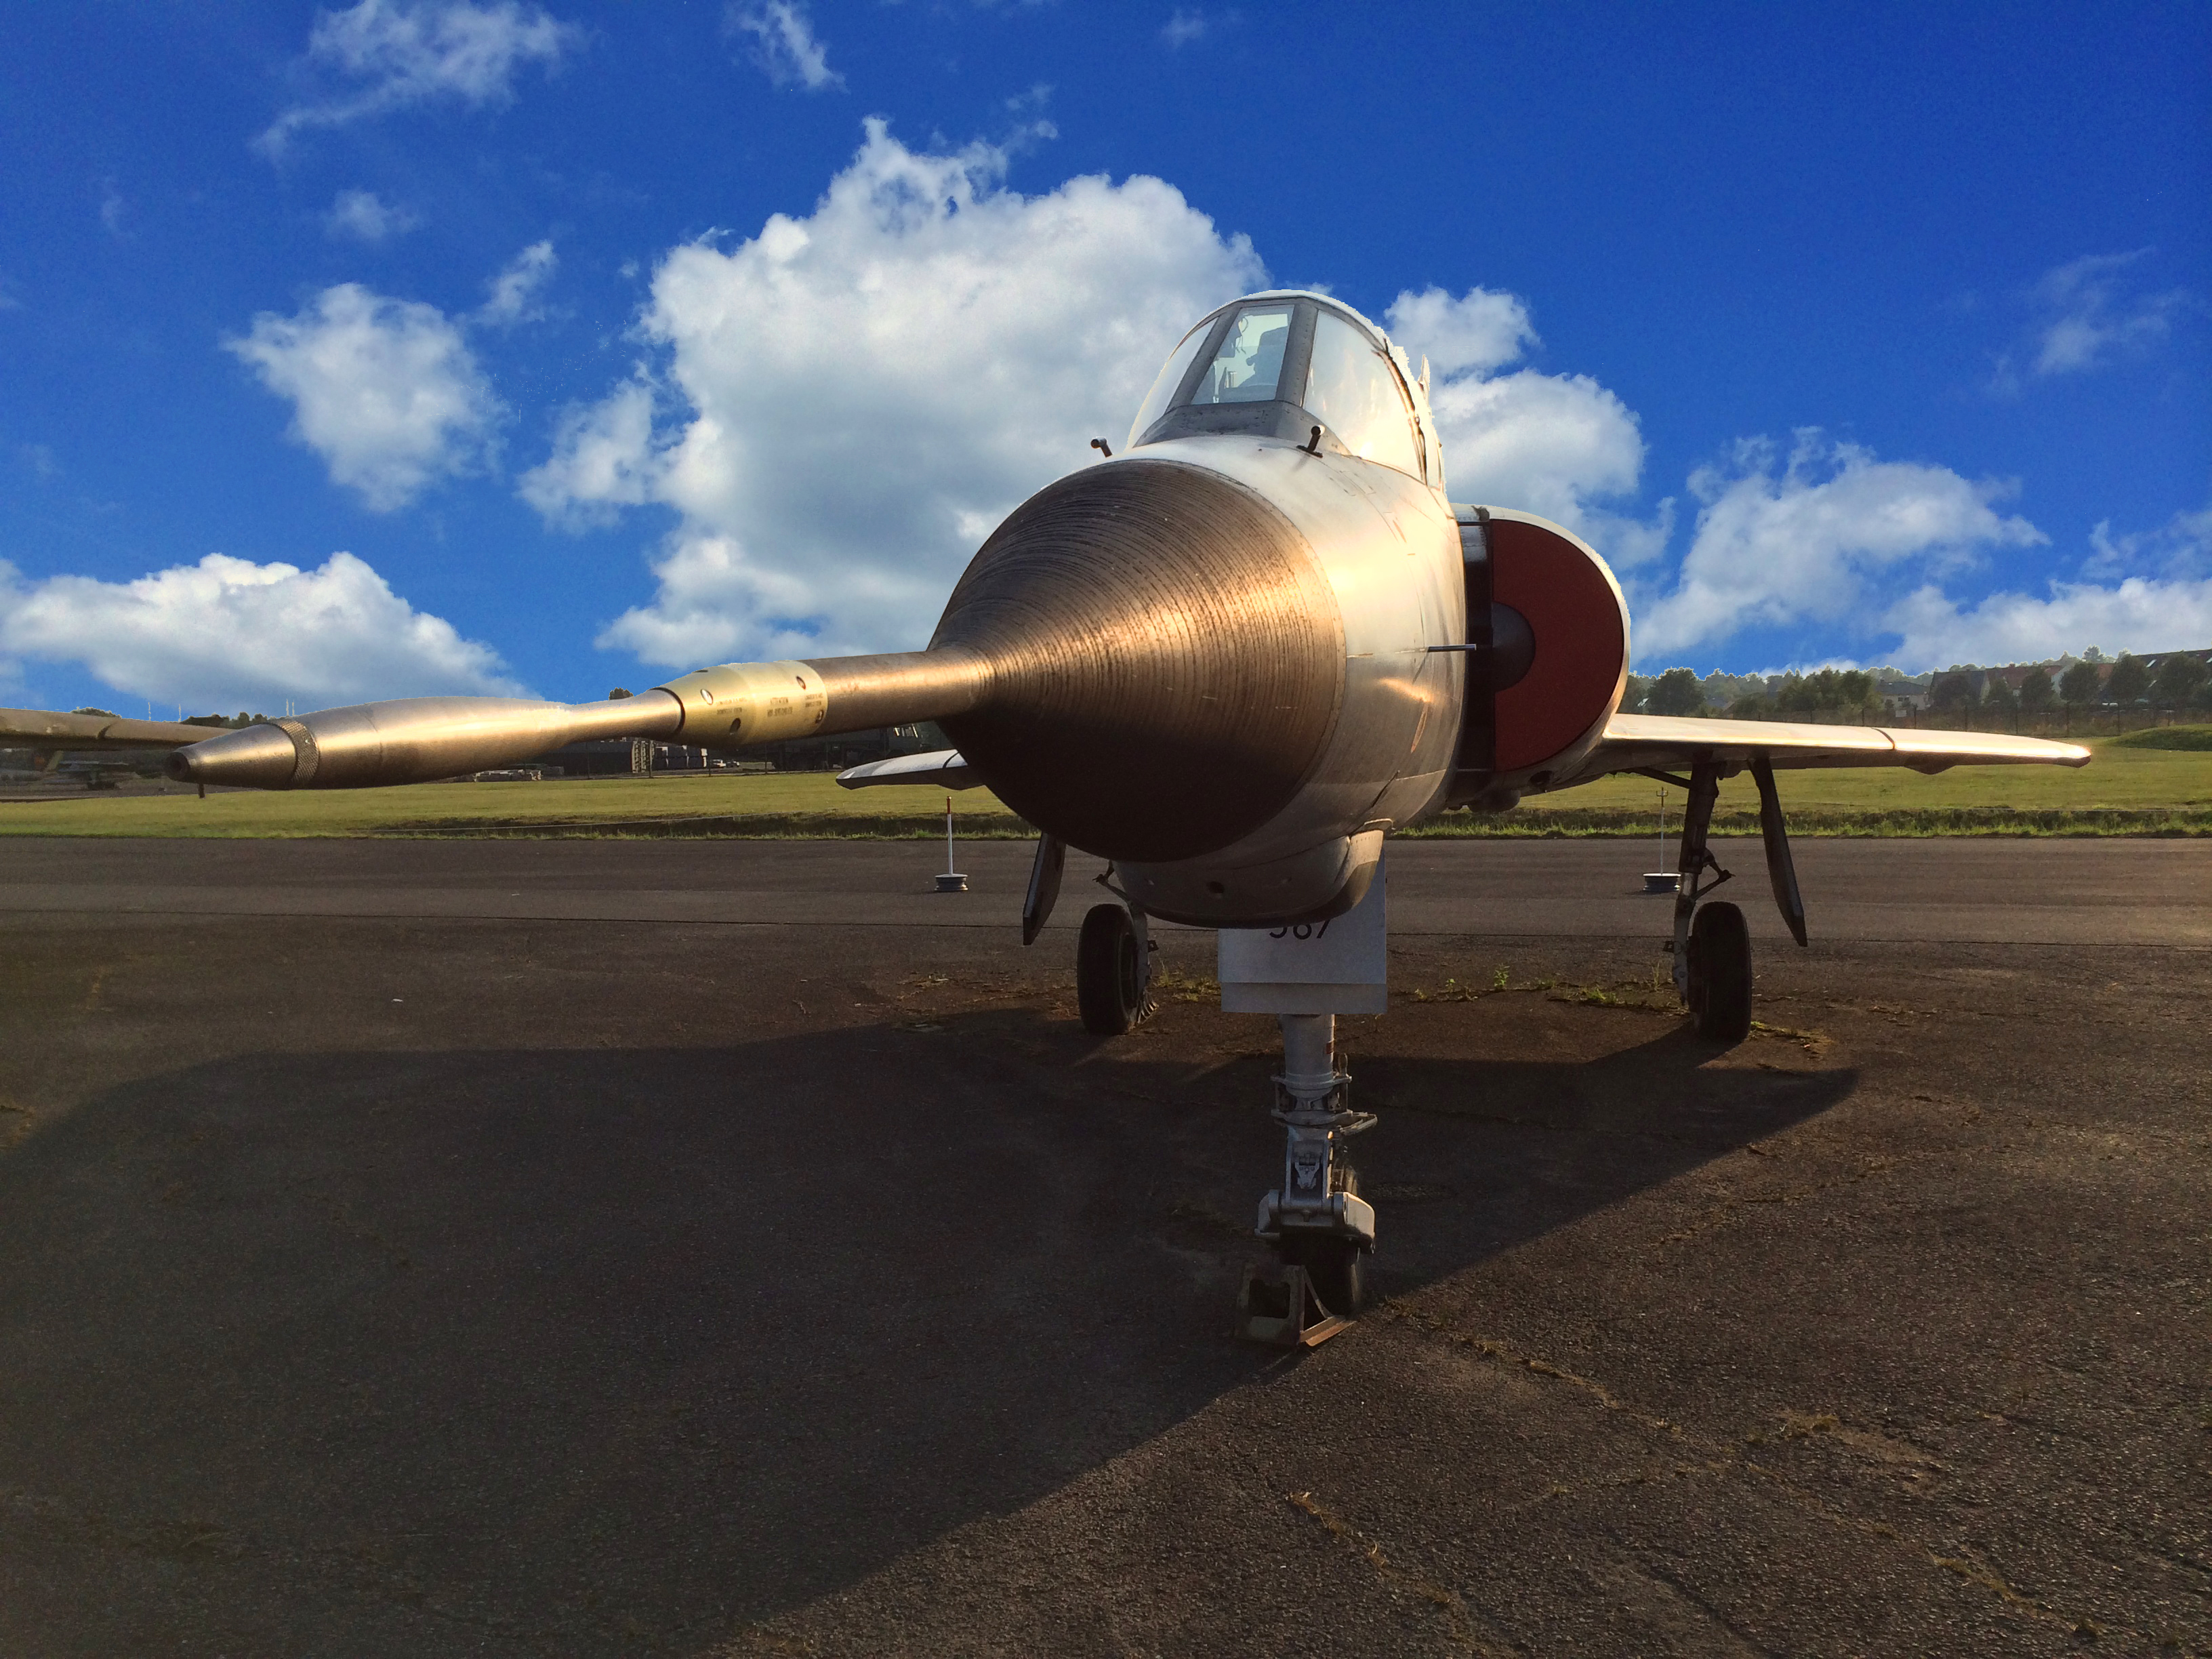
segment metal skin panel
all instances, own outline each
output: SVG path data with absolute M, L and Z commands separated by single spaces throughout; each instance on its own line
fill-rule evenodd
M 941 718 L 975 708 L 991 682 L 990 665 L 977 654 L 957 649 L 760 664 L 738 664 L 698 670 L 657 688 L 679 698 L 684 716 L 675 734 L 686 744 L 732 749 L 790 738 L 829 735 Z
M 1464 667 L 1462 654 L 1427 650 L 1462 637 L 1464 601 L 1456 526 L 1439 492 L 1395 470 L 1326 451 L 1316 455 L 1279 440 L 1245 435 L 1187 438 L 1145 447 L 1132 460 L 1167 454 L 1247 484 L 1297 526 L 1326 575 L 1343 636 L 1343 693 L 1334 727 L 1300 789 L 1277 811 L 1208 855 L 1177 860 L 1124 860 L 1118 870 L 1132 896 L 1152 913 L 1198 925 L 1255 926 L 1323 913 L 1356 901 L 1380 849 L 1380 834 L 1347 840 L 1365 827 L 1378 830 L 1417 817 L 1441 797 L 1455 745 Z
M 672 734 L 681 721 L 682 709 L 672 694 L 656 690 L 629 699 L 581 706 L 502 698 L 444 697 L 395 700 L 318 712 L 310 716 L 256 725 L 171 753 L 164 767 L 172 779 L 272 788 L 366 787 L 432 780 L 516 763 L 586 738 Z
M 848 768 L 836 775 L 837 784 L 848 789 L 876 787 L 927 787 L 960 790 L 981 787 L 983 781 L 957 750 L 945 750 L 901 756 Z
M 821 675 L 805 662 L 792 660 L 763 664 L 733 664 L 694 671 L 655 689 L 676 696 L 682 707 L 682 720 L 676 729 L 676 736 L 685 744 L 735 748 L 758 742 L 814 736 L 821 732 L 830 703 Z
M 980 550 L 950 599 L 929 653 L 964 650 L 989 665 L 989 687 L 971 711 L 939 717 L 963 756 L 1014 811 L 1072 844 L 1121 861 L 1175 862 L 1236 843 L 1298 795 L 1334 726 L 1344 680 L 1342 638 L 1328 577 L 1309 540 L 1273 498 L 1158 446 L 1062 478 L 1018 508 Z
M 810 660 L 803 666 L 820 677 L 829 702 L 828 717 L 819 731 L 830 734 L 911 724 L 962 713 L 974 708 L 989 689 L 990 665 L 979 656 L 954 648 L 927 653 L 907 653 Z
M 1757 757 L 1765 757 L 1776 769 L 1902 766 L 1932 774 L 1955 765 L 2041 763 L 2080 767 L 2092 760 L 2091 751 L 2081 745 L 2002 733 L 1945 732 L 1614 714 L 1606 725 L 1601 743 L 1558 787 L 1589 781 L 1614 772 L 1640 769 L 1686 769 L 1702 761 L 1718 761 L 1731 772 Z
M 104 752 L 165 748 L 197 744 L 222 734 L 228 729 L 175 722 L 132 720 L 116 716 L 54 713 L 50 711 L 0 708 L 0 744 L 70 752 Z
M 271 788 L 379 787 L 443 778 L 526 760 L 575 741 L 601 738 L 649 737 L 720 749 L 933 719 L 972 707 L 988 679 L 985 664 L 957 652 L 725 665 L 696 671 L 635 697 L 588 704 L 465 697 L 402 699 L 328 710 L 219 733 L 172 755 L 164 765 L 172 779 Z

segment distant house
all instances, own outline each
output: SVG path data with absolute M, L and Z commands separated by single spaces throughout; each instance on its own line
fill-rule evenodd
M 1929 705 L 1934 676 L 1908 677 L 1877 674 L 1876 696 L 1886 704 L 1893 705 L 1900 711 L 1924 711 Z
M 2039 662 L 2004 665 L 1988 668 L 1972 667 L 1946 672 L 1963 672 L 1970 675 L 1978 697 L 1987 698 L 1992 685 L 2002 683 L 2016 696 L 2028 677 L 2040 668 L 2055 685 L 2066 672 L 2086 659 L 2070 653 Z M 2141 659 L 2153 679 L 2165 662 L 2178 656 L 2193 659 L 2212 669 L 2212 648 L 2143 653 Z M 2108 683 L 2113 662 L 2100 656 L 2089 665 L 2096 669 L 2100 687 Z M 1890 695 L 1885 684 L 1884 696 Z

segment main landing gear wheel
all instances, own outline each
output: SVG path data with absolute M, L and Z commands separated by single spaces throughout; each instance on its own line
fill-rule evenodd
M 1698 1035 L 1706 1040 L 1733 1044 L 1745 1041 L 1750 1030 L 1752 994 L 1751 949 L 1747 924 L 1737 905 L 1717 901 L 1700 907 L 1694 915 L 1688 941 L 1688 999 Z
M 1077 986 L 1079 1006 L 1085 1028 L 1093 1034 L 1104 1036 L 1125 1034 L 1145 1015 L 1142 947 L 1128 910 L 1120 904 L 1103 903 L 1091 908 L 1082 924 L 1077 951 Z

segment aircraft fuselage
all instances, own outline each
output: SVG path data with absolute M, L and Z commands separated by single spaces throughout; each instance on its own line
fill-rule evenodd
M 1090 471 L 1163 464 L 1207 472 L 1260 499 L 1292 531 L 1297 556 L 1311 562 L 1314 617 L 1329 646 L 1328 683 L 1297 688 L 1326 702 L 1318 735 L 1288 796 L 1263 814 L 1223 815 L 1237 826 L 1233 838 L 1194 856 L 1168 860 L 1118 859 L 1117 872 L 1133 897 L 1152 914 L 1209 925 L 1247 925 L 1314 913 L 1357 898 L 1389 828 L 1416 819 L 1438 802 L 1449 781 L 1460 732 L 1467 655 L 1445 649 L 1467 639 L 1460 531 L 1441 492 L 1386 465 L 1323 449 L 1316 453 L 1282 438 L 1237 434 L 1191 436 L 1157 443 Z M 1251 801 L 1258 780 L 1229 772 L 1160 781 L 1182 798 L 1152 801 L 1153 809 L 1187 814 L 1194 794 L 1217 793 L 1231 805 Z M 1087 824 L 1070 822 L 1065 832 L 1074 845 L 1085 846 Z

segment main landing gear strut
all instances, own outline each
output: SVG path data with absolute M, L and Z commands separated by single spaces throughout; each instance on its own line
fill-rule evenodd
M 1674 957 L 1673 978 L 1701 1038 L 1734 1045 L 1747 1037 L 1752 1022 L 1752 972 L 1749 933 L 1741 909 L 1732 902 L 1699 902 L 1730 877 L 1707 847 L 1707 835 L 1722 770 L 1718 762 L 1699 761 L 1687 780 L 1663 774 L 1650 775 L 1687 788 L 1670 951 Z M 1750 763 L 1760 794 L 1762 836 L 1772 893 L 1797 945 L 1808 944 L 1804 911 L 1770 762 L 1762 757 Z

